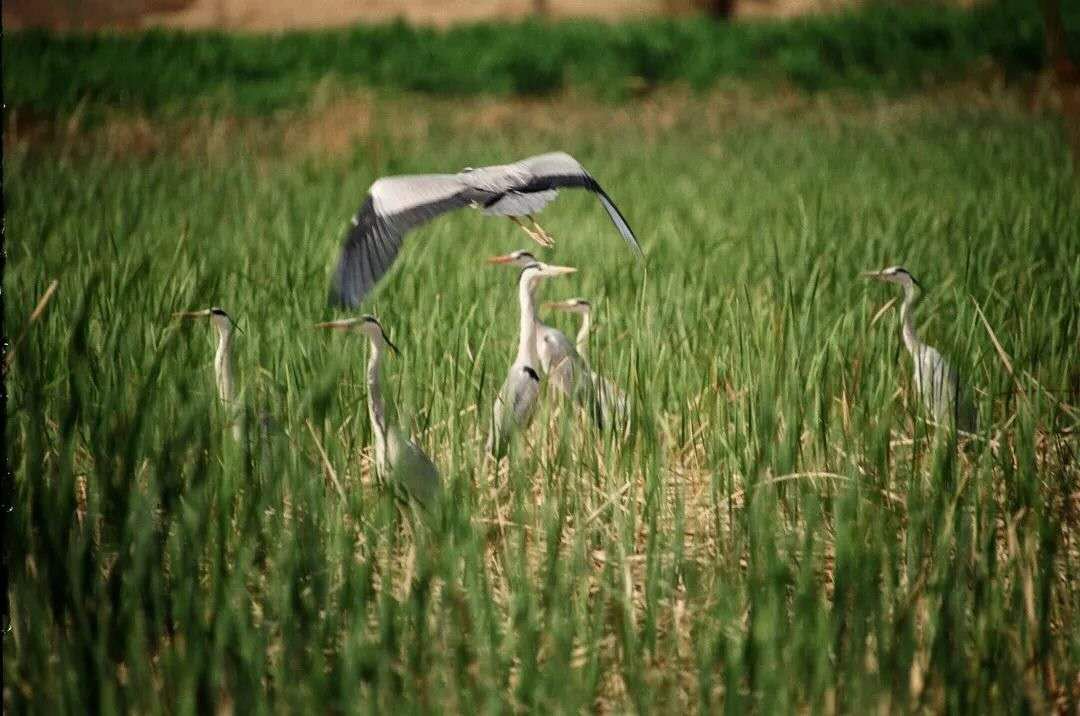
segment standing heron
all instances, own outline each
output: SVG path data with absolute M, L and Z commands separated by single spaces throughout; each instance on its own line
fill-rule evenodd
M 237 326 L 231 317 L 222 309 L 216 306 L 205 310 L 176 312 L 173 317 L 189 319 L 210 318 L 219 338 L 214 358 L 215 380 L 220 401 L 230 416 L 233 436 L 238 440 L 242 437 L 241 416 L 241 407 L 238 400 L 233 361 L 232 348 L 233 336 Z
M 346 236 L 333 278 L 330 301 L 347 306 L 357 306 L 389 269 L 395 259 L 407 232 L 446 212 L 468 206 L 482 209 L 485 214 L 509 217 L 540 245 L 550 248 L 554 241 L 531 217 L 555 198 L 560 188 L 583 188 L 596 194 L 614 224 L 634 253 L 641 257 L 640 247 L 627 222 L 608 195 L 576 159 L 563 152 L 553 152 L 532 157 L 510 164 L 466 169 L 456 174 L 435 174 L 383 177 L 373 183 Z M 519 217 L 528 218 L 534 228 L 524 226 Z
M 629 425 L 629 403 L 625 394 L 613 381 L 600 375 L 595 371 L 591 371 L 592 384 L 597 393 L 604 425 Z M 584 361 L 588 362 L 588 345 L 592 323 L 591 316 L 592 305 L 588 300 L 581 298 L 574 298 L 561 301 L 544 303 L 542 307 L 581 315 L 581 324 L 575 340 L 575 347 L 578 354 Z
M 379 321 L 371 315 L 316 324 L 317 328 L 345 331 L 357 330 L 368 336 L 371 344 L 371 352 L 367 369 L 367 406 L 375 438 L 376 473 L 381 483 L 404 491 L 428 510 L 433 507 L 440 490 L 440 479 L 437 469 L 428 457 L 401 429 L 394 421 L 393 406 L 383 395 L 381 380 L 382 359 L 387 349 L 398 355 L 398 349 L 389 339 Z
M 921 285 L 908 270 L 900 266 L 894 266 L 878 271 L 864 272 L 862 276 L 900 285 L 903 289 L 904 297 L 901 309 L 902 339 L 913 360 L 914 378 L 915 387 L 924 405 L 934 420 L 940 423 L 953 424 L 961 431 L 971 433 L 975 431 L 976 417 L 974 407 L 965 397 L 956 372 L 936 349 L 922 342 L 917 334 L 911 313 L 920 296 Z
M 505 455 L 513 434 L 528 427 L 534 414 L 540 389 L 540 360 L 537 350 L 536 336 L 538 321 L 534 295 L 535 289 L 542 279 L 575 273 L 576 269 L 571 267 L 552 266 L 534 260 L 522 269 L 519 279 L 519 309 L 520 313 L 518 350 L 515 359 L 495 400 L 493 408 L 492 427 L 487 442 L 487 451 L 497 458 Z
M 587 378 L 590 374 L 587 363 L 564 333 L 541 322 L 537 316 L 533 318 L 533 336 L 541 374 L 548 376 L 549 382 L 564 395 L 585 404 L 591 399 L 591 387 L 583 377 Z M 524 250 L 519 250 L 508 254 L 490 258 L 487 262 L 497 265 L 512 265 L 523 269 L 537 262 L 532 254 Z
M 588 360 L 589 339 L 592 325 L 591 316 L 592 305 L 588 300 L 581 298 L 572 298 L 561 301 L 551 302 L 545 302 L 541 307 L 581 315 L 581 324 L 575 339 L 575 347 L 579 355 L 586 360 Z

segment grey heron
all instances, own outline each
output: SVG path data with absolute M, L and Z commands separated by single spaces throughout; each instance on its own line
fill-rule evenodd
M 565 396 L 572 398 L 587 406 L 592 394 L 587 379 L 590 374 L 587 363 L 564 333 L 540 321 L 538 317 L 533 317 L 533 337 L 541 374 L 547 376 L 550 383 Z M 487 259 L 489 263 L 497 265 L 512 265 L 523 269 L 538 261 L 529 251 L 519 250 L 508 254 Z
M 591 304 L 588 300 L 581 298 L 573 298 L 541 304 L 543 308 L 557 310 L 576 314 L 581 316 L 581 324 L 575 339 L 575 348 L 581 357 L 588 361 L 588 346 L 592 323 L 591 318 Z
M 220 402 L 229 414 L 232 425 L 232 432 L 235 438 L 239 440 L 242 434 L 240 421 L 241 409 L 237 396 L 237 389 L 233 362 L 232 347 L 234 332 L 238 327 L 233 319 L 222 309 L 218 307 L 194 311 L 185 311 L 173 313 L 174 317 L 189 319 L 210 318 L 218 337 L 214 360 L 215 381 Z
M 611 380 L 592 370 L 591 374 L 592 384 L 597 393 L 604 425 L 629 425 L 629 402 L 624 392 Z M 560 301 L 544 303 L 542 307 L 581 315 L 581 324 L 575 340 L 575 348 L 580 357 L 588 362 L 588 345 L 592 322 L 591 317 L 592 305 L 588 300 L 581 298 L 573 298 Z
M 534 295 L 535 289 L 542 279 L 575 273 L 576 269 L 571 267 L 553 266 L 534 261 L 523 267 L 518 281 L 519 305 L 519 336 L 517 354 L 494 402 L 491 429 L 487 442 L 487 451 L 497 458 L 505 455 L 511 438 L 515 433 L 528 427 L 535 411 L 540 389 L 540 360 L 537 350 L 536 333 L 538 321 Z
M 381 382 L 382 359 L 387 349 L 398 355 L 397 347 L 390 341 L 378 320 L 374 316 L 366 315 L 361 317 L 320 323 L 315 327 L 343 331 L 358 331 L 370 338 L 371 352 L 367 368 L 367 407 L 375 439 L 376 473 L 380 481 L 394 489 L 400 489 L 412 497 L 425 508 L 432 509 L 440 491 L 440 478 L 436 468 L 430 459 L 396 424 L 392 403 L 384 397 Z
M 334 274 L 330 298 L 333 303 L 356 307 L 389 269 L 396 257 L 407 232 L 449 211 L 468 206 L 482 209 L 485 214 L 509 217 L 539 244 L 550 248 L 552 240 L 531 218 L 555 198 L 560 188 L 583 188 L 596 194 L 615 226 L 639 259 L 642 252 L 632 230 L 610 197 L 576 159 L 563 152 L 554 152 L 531 157 L 511 164 L 466 169 L 456 174 L 433 174 L 382 177 L 373 183 L 345 238 Z M 531 230 L 520 222 L 520 217 L 527 217 L 534 226 Z
M 915 328 L 912 312 L 920 296 L 921 285 L 909 271 L 901 266 L 893 266 L 877 271 L 864 272 L 862 276 L 900 285 L 904 293 L 901 309 L 902 339 L 913 360 L 914 384 L 922 402 L 936 422 L 955 425 L 958 430 L 970 433 L 975 430 L 976 417 L 973 405 L 967 400 L 955 370 L 937 350 L 921 341 Z

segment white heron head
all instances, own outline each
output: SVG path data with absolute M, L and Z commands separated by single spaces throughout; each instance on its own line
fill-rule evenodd
M 541 279 L 562 276 L 574 273 L 578 270 L 574 267 L 550 265 L 540 262 L 533 262 L 523 268 L 519 276 L 519 285 L 526 286 L 531 290 L 538 284 Z
M 543 307 L 547 309 L 556 310 L 584 315 L 590 313 L 591 309 L 591 303 L 583 298 L 572 298 L 561 301 L 549 302 L 544 303 Z
M 538 263 L 538 259 L 533 254 L 527 250 L 517 250 L 508 254 L 492 257 L 487 260 L 489 264 L 498 265 L 511 265 L 521 269 L 534 263 Z
M 172 315 L 176 317 L 188 319 L 210 318 L 219 334 L 224 335 L 229 335 L 234 329 L 238 329 L 239 327 L 229 314 L 220 307 L 213 307 L 197 311 L 187 311 L 177 312 Z
M 400 354 L 396 345 L 391 342 L 380 322 L 373 315 L 364 315 L 364 316 L 314 324 L 318 328 L 343 331 L 358 331 L 368 336 L 374 345 L 388 347 L 396 354 Z
M 901 266 L 893 266 L 877 271 L 864 272 L 863 275 L 865 277 L 898 284 L 905 287 L 914 287 L 921 288 L 921 285 L 909 271 Z

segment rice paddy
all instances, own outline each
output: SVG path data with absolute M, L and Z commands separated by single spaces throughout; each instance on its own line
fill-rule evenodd
M 11 336 L 6 427 L 13 509 L 7 516 L 9 632 L 4 643 L 4 705 L 14 711 L 274 712 L 747 712 L 1047 712 L 1080 699 L 1080 473 L 1076 461 L 1080 408 L 1080 195 L 1059 126 L 1003 95 L 854 101 L 843 97 L 684 95 L 672 92 L 616 106 L 568 96 L 526 102 L 364 95 L 362 132 L 308 152 L 305 137 L 274 128 L 335 116 L 331 106 L 257 124 L 153 125 L 151 150 L 116 145 L 120 122 L 42 145 L 11 140 L 5 151 L 6 247 L 4 318 Z M 403 509 L 374 481 L 365 394 L 366 340 L 316 331 L 312 324 L 344 315 L 326 307 L 328 276 L 348 220 L 377 175 L 483 166 L 554 148 L 576 155 L 618 202 L 642 242 L 647 264 L 637 265 L 594 198 L 567 191 L 540 217 L 558 246 L 543 253 L 509 223 L 461 211 L 410 235 L 401 258 L 363 310 L 376 314 L 403 355 L 387 363 L 386 380 L 411 433 L 441 470 L 445 504 L 434 518 Z M 594 432 L 554 399 L 501 465 L 484 455 L 487 415 L 517 345 L 516 271 L 484 266 L 484 257 L 526 247 L 580 272 L 543 286 L 543 300 L 585 296 L 596 306 L 590 361 L 629 393 L 635 419 L 627 437 Z M 951 359 L 979 409 L 978 435 L 959 439 L 924 420 L 899 332 L 896 288 L 859 278 L 859 271 L 903 263 L 927 289 L 915 315 L 924 339 Z M 250 428 L 236 442 L 214 392 L 210 325 L 171 320 L 171 312 L 221 306 L 238 320 L 238 378 Z M 555 312 L 545 320 L 573 335 L 577 317 Z M 57 289 L 31 323 L 34 308 L 53 280 Z

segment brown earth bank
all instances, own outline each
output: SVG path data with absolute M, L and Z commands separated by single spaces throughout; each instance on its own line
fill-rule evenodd
M 249 31 L 279 31 L 291 29 L 330 27 L 361 23 L 385 22 L 400 18 L 408 22 L 442 27 L 457 23 L 490 20 L 518 20 L 540 12 L 553 18 L 574 17 L 619 20 L 691 13 L 704 6 L 703 0 L 309 0 L 303 3 L 292 0 L 6 0 L 3 4 L 3 22 L 6 29 L 33 27 L 87 30 L 105 28 L 134 30 L 155 27 Z M 857 4 L 857 0 L 732 0 L 732 12 L 737 17 L 787 17 L 832 10 Z
M 353 149 L 373 158 L 403 142 L 429 141 L 433 132 L 518 137 L 523 143 L 557 146 L 566 133 L 607 135 L 627 133 L 646 145 L 686 136 L 704 138 L 747 126 L 790 122 L 842 131 L 852 122 L 885 126 L 944 112 L 1000 112 L 1022 118 L 1060 115 L 1060 102 L 1050 86 L 1022 89 L 1005 85 L 1000 79 L 991 77 L 957 84 L 906 97 L 869 99 L 859 95 L 812 95 L 791 90 L 767 91 L 736 85 L 702 94 L 678 87 L 664 88 L 632 102 L 613 104 L 571 92 L 544 98 L 438 98 L 421 95 L 387 95 L 374 91 L 347 91 L 326 85 L 306 107 L 259 117 L 193 113 L 182 118 L 150 117 L 120 110 L 89 120 L 77 114 L 62 120 L 40 120 L 14 110 L 7 113 L 4 135 L 4 150 L 70 155 L 146 158 L 161 154 L 181 155 L 206 162 L 244 154 L 261 158 L 318 159 L 349 158 Z

